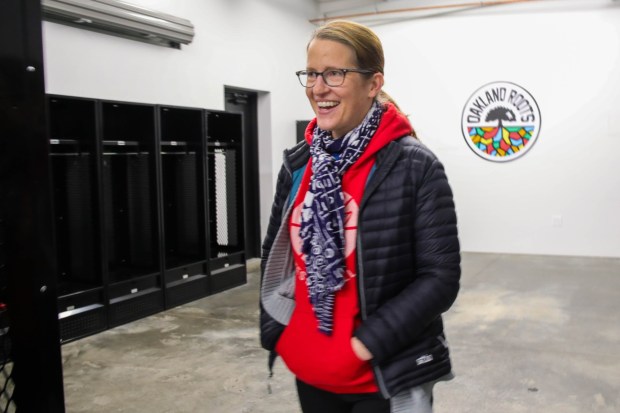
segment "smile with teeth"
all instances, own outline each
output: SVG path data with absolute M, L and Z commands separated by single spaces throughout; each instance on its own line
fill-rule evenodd
M 337 106 L 339 103 L 340 102 L 332 101 L 321 101 L 316 103 L 319 108 L 329 108 Z

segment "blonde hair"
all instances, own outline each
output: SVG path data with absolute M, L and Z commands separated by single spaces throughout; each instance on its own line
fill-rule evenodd
M 313 39 L 329 40 L 337 42 L 349 47 L 354 51 L 357 62 L 359 68 L 372 70 L 374 72 L 384 73 L 384 56 L 381 42 L 377 35 L 367 27 L 358 23 L 342 20 L 335 20 L 329 22 L 315 30 L 308 44 L 308 47 Z
M 382 44 L 378 36 L 369 28 L 361 24 L 355 22 L 343 20 L 333 20 L 316 29 L 308 43 L 308 48 L 313 40 L 317 39 L 334 41 L 342 44 L 352 49 L 355 55 L 356 63 L 359 68 L 371 70 L 375 73 L 384 73 L 384 64 L 385 62 Z M 377 96 L 377 100 L 381 103 L 392 103 L 398 111 L 403 113 L 397 103 L 382 89 Z M 415 132 L 412 127 L 412 136 L 417 137 Z

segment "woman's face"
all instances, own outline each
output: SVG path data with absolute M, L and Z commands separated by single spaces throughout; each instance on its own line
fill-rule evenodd
M 306 94 L 316 115 L 318 127 L 324 130 L 331 131 L 334 138 L 340 138 L 360 124 L 370 108 L 373 100 L 379 92 L 383 83 L 383 74 L 375 73 L 369 79 L 367 75 L 348 71 L 345 76 L 344 82 L 341 86 L 331 87 L 326 84 L 320 75 L 312 88 L 306 88 Z M 310 42 L 307 52 L 307 70 L 311 71 L 322 72 L 328 69 L 367 69 L 358 67 L 354 51 L 350 47 L 331 40 L 315 39 Z

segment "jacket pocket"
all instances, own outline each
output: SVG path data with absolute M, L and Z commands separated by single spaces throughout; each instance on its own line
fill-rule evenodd
M 450 372 L 451 370 L 449 351 L 445 338 L 441 335 L 427 338 L 422 341 L 416 343 L 395 356 L 387 360 L 379 366 L 391 394 L 395 394 L 400 391 L 409 388 L 434 380 Z
M 350 345 L 352 325 L 342 325 L 353 320 L 340 320 L 339 327 L 332 336 L 326 336 L 318 331 L 314 315 L 310 312 L 296 311 L 276 346 L 276 350 L 291 372 L 305 383 L 322 388 L 332 388 L 359 385 L 371 375 L 370 364 L 357 358 Z

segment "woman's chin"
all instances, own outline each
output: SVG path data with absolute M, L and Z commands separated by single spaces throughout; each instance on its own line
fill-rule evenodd
M 321 114 L 317 115 L 317 126 L 322 130 L 328 131 L 332 131 L 337 128 L 337 124 L 331 117 L 323 116 Z

